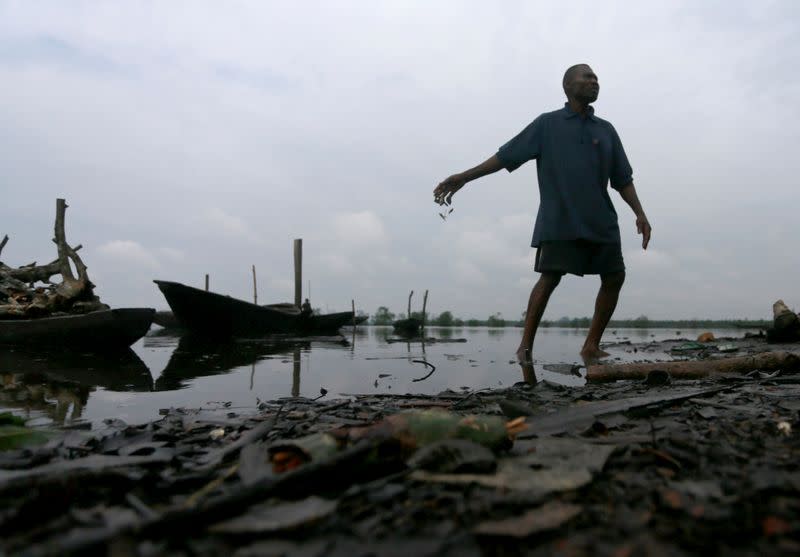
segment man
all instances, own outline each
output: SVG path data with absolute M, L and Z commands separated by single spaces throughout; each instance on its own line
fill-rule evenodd
M 306 317 L 310 317 L 313 313 L 313 311 L 310 302 L 308 298 L 307 297 L 301 306 L 301 316 Z
M 610 123 L 595 116 L 592 104 L 600 94 L 597 76 L 587 64 L 571 66 L 564 74 L 562 85 L 567 98 L 564 108 L 540 115 L 519 134 L 501 147 L 496 154 L 474 168 L 447 178 L 434 189 L 434 199 L 439 204 L 450 204 L 454 194 L 469 182 L 504 168 L 510 172 L 529 160 L 536 159 L 540 196 L 540 203 L 533 234 L 532 247 L 536 247 L 535 271 L 542 274 L 530 293 L 522 339 L 516 355 L 520 363 L 532 363 L 532 350 L 535 334 L 549 299 L 564 274 L 599 274 L 601 281 L 591 325 L 580 355 L 588 362 L 609 355 L 600 349 L 600 339 L 614 311 L 625 276 L 617 216 L 607 190 L 608 181 L 635 213 L 637 232 L 642 235 L 642 248 L 646 249 L 650 239 L 651 227 L 639 201 L 632 179 L 632 172 L 619 137 Z

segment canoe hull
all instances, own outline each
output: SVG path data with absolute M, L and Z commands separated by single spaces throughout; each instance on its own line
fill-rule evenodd
M 227 296 L 184 285 L 176 282 L 156 280 L 155 282 L 165 297 L 175 317 L 181 326 L 193 332 L 206 336 L 217 337 L 265 335 L 274 334 L 317 334 L 327 332 L 335 332 L 342 326 L 352 322 L 352 312 L 346 312 L 316 316 L 305 316 L 295 309 L 288 309 L 279 305 L 262 306 Z
M 149 308 L 121 308 L 74 315 L 56 316 L 25 320 L 0 320 L 0 344 L 58 348 L 75 348 L 105 351 L 129 347 L 148 332 L 156 310 Z

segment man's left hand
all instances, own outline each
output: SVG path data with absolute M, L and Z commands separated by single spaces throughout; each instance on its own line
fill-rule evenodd
M 644 215 L 638 215 L 636 221 L 637 233 L 643 235 L 642 244 L 642 248 L 646 250 L 650 240 L 652 228 L 646 216 Z

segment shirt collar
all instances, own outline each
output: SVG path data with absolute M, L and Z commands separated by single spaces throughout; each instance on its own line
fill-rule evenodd
M 562 111 L 565 119 L 569 119 L 578 116 L 579 114 L 573 111 L 570 107 L 568 102 L 566 102 L 564 108 Z M 597 117 L 594 116 L 594 109 L 591 105 L 587 107 L 587 117 L 596 123 Z

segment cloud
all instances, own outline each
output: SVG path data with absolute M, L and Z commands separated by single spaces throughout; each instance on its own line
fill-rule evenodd
M 415 264 L 408 256 L 395 253 L 389 253 L 381 252 L 374 255 L 375 261 L 383 270 L 396 275 L 413 272 L 416 268 Z
M 360 249 L 381 246 L 387 243 L 387 236 L 383 223 L 378 215 L 371 211 L 336 214 L 333 219 L 333 228 L 336 239 L 337 245 L 345 249 Z
M 319 261 L 327 270 L 335 275 L 344 276 L 349 276 L 354 275 L 357 271 L 353 257 L 349 257 L 344 255 L 333 253 L 327 253 L 320 256 Z
M 181 262 L 185 260 L 185 254 L 180 250 L 172 248 L 166 247 L 160 247 L 155 250 L 156 254 L 162 259 L 175 262 Z
M 628 265 L 632 265 L 642 270 L 654 270 L 660 272 L 678 267 L 678 262 L 674 257 L 667 253 L 653 248 L 648 248 L 647 250 L 637 249 L 626 250 L 624 257 Z
M 120 263 L 127 264 L 138 267 L 145 267 L 151 269 L 160 269 L 160 264 L 156 257 L 149 251 L 136 241 L 126 240 L 117 240 L 105 243 L 97 248 L 97 252 L 107 259 Z
M 250 70 L 237 65 L 223 64 L 216 68 L 215 73 L 220 79 L 242 84 L 251 87 L 271 92 L 285 92 L 291 89 L 293 85 L 292 81 L 286 76 L 275 72 L 264 69 Z
M 169 266 L 169 276 L 192 282 L 210 271 L 216 286 L 238 293 L 253 263 L 268 277 L 291 276 L 291 238 L 306 238 L 304 276 L 314 281 L 314 306 L 340 306 L 354 297 L 367 308 L 403 300 L 403 291 L 431 289 L 433 303 L 462 315 L 519 314 L 535 277 L 529 244 L 538 202 L 536 164 L 482 178 L 457 193 L 456 210 L 442 223 L 430 192 L 443 177 L 475 166 L 542 112 L 562 106 L 561 75 L 574 61 L 589 60 L 603 85 L 596 112 L 614 124 L 632 161 L 639 196 L 655 229 L 652 246 L 642 254 L 630 210 L 613 191 L 629 270 L 619 312 L 656 317 L 769 315 L 773 298 L 789 296 L 800 270 L 800 260 L 782 255 L 799 232 L 795 213 L 800 197 L 791 165 L 763 161 L 792 161 L 798 133 L 787 123 L 799 119 L 800 75 L 784 71 L 799 56 L 800 6 L 795 2 L 756 3 L 731 0 L 721 12 L 716 2 L 609 2 L 598 12 L 593 2 L 578 0 L 568 21 L 556 4 L 518 2 L 508 11 L 480 1 L 371 3 L 345 1 L 317 5 L 247 2 L 228 7 L 199 2 L 189 13 L 181 3 L 92 5 L 91 10 L 65 3 L 0 2 L 0 121 L 5 136 L 0 158 L 4 181 L 26 193 L 0 208 L 0 220 L 15 240 L 10 254 L 24 261 L 41 257 L 34 240 L 49 223 L 52 198 L 65 197 L 83 216 L 71 213 L 69 229 L 104 246 L 96 271 L 114 278 L 99 286 L 110 303 L 144 304 L 158 294 L 144 275 L 114 274 L 114 265 Z M 560 313 L 586 312 L 596 292 L 596 280 L 567 280 L 555 297 Z M 273 299 L 267 287 L 293 289 L 265 278 L 263 298 Z M 113 245 L 117 237 L 139 246 Z M 715 285 L 713 294 L 692 285 Z
M 274 277 L 269 279 L 268 283 L 272 291 L 279 293 L 287 299 L 292 298 L 294 293 L 294 283 L 292 280 Z
M 202 227 L 207 233 L 214 234 L 220 234 L 227 237 L 234 238 L 250 238 L 250 231 L 245 221 L 241 218 L 228 213 L 219 207 L 214 207 L 207 210 L 198 220 L 198 225 Z
M 472 285 L 485 285 L 489 282 L 484 271 L 473 262 L 467 260 L 459 259 L 454 262 L 453 267 L 454 274 L 458 277 L 458 281 Z
M 523 236 L 532 234 L 534 220 L 532 215 L 528 214 L 517 214 L 513 215 L 505 215 L 500 218 L 500 226 L 507 234 Z
M 102 54 L 88 51 L 66 40 L 50 35 L 24 37 L 0 39 L 0 64 L 4 64 L 22 67 L 51 66 L 67 71 L 89 72 L 107 76 L 122 74 L 124 69 Z

